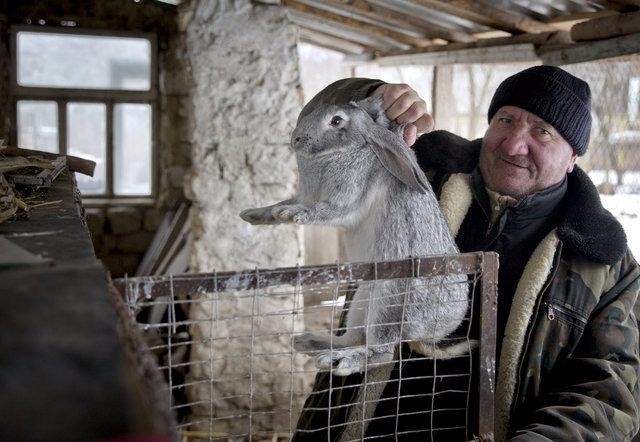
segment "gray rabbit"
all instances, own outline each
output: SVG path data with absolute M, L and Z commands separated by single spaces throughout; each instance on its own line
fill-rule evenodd
M 397 260 L 410 257 L 459 253 L 454 240 L 429 183 L 416 161 L 414 154 L 402 140 L 403 127 L 389 120 L 382 106 L 382 97 L 377 96 L 342 105 L 322 105 L 300 119 L 292 135 L 292 146 L 296 154 L 299 171 L 298 193 L 295 197 L 267 207 L 244 210 L 240 215 L 246 221 L 253 224 L 297 223 L 341 226 L 345 228 L 346 252 L 350 262 Z M 320 369 L 329 369 L 335 365 L 334 374 L 345 376 L 393 360 L 394 348 L 402 340 L 415 341 L 412 347 L 432 356 L 450 356 L 468 349 L 469 345 L 458 346 L 454 353 L 442 351 L 436 344 L 456 329 L 465 317 L 468 304 L 468 288 L 464 274 L 427 279 L 384 280 L 360 284 L 348 309 L 346 321 L 347 332 L 340 336 L 307 333 L 294 338 L 293 346 L 297 351 L 316 353 L 316 363 Z

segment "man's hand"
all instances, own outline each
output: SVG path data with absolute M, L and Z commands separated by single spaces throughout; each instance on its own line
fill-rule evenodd
M 426 113 L 426 104 L 411 87 L 405 84 L 384 84 L 376 89 L 372 95 L 383 95 L 384 107 L 389 118 L 401 124 L 407 123 L 404 133 L 404 140 L 410 147 L 415 143 L 418 133 L 423 133 L 431 131 L 434 126 L 434 121 L 432 117 Z

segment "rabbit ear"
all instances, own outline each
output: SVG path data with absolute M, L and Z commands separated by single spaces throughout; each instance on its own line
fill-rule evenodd
M 410 154 L 409 149 L 398 136 L 389 130 L 376 124 L 371 127 L 366 136 L 367 142 L 384 167 L 393 175 L 405 184 L 422 194 L 426 193 L 429 186 L 427 179 L 414 157 Z

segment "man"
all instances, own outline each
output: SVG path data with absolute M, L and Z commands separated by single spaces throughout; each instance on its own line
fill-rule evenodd
M 443 131 L 428 132 L 414 144 L 419 162 L 432 181 L 461 252 L 482 250 L 500 253 L 498 324 L 498 367 L 496 393 L 496 438 L 500 440 L 630 440 L 640 429 L 640 370 L 638 324 L 633 310 L 640 290 L 640 268 L 628 249 L 622 227 L 601 205 L 595 186 L 575 162 L 587 150 L 591 125 L 589 85 L 558 67 L 536 66 L 509 77 L 497 89 L 488 111 L 489 126 L 483 138 L 472 142 Z M 347 79 L 330 85 L 310 102 L 302 113 L 322 102 L 342 102 L 382 93 L 389 118 L 408 125 L 404 139 L 412 145 L 418 131 L 430 131 L 434 122 L 425 112 L 425 103 L 406 85 L 387 85 L 375 80 Z M 298 428 L 312 428 L 313 415 L 303 413 Z M 311 397 L 307 405 L 324 403 Z M 343 409 L 341 419 L 348 424 L 349 418 Z M 350 380 L 346 384 L 357 384 L 360 380 Z M 332 398 L 333 406 L 342 398 Z

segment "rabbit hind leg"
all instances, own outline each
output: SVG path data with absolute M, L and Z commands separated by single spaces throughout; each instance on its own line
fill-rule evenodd
M 333 349 L 341 349 L 361 345 L 363 341 L 362 333 L 353 332 L 349 331 L 343 335 L 338 336 L 334 335 L 323 335 L 312 333 L 306 333 L 299 335 L 293 337 L 293 346 L 297 351 L 304 352 L 331 351 Z
M 339 350 L 329 350 L 319 353 L 316 357 L 316 366 L 321 370 L 331 370 L 336 376 L 347 376 L 354 373 L 360 373 L 386 363 L 393 361 L 393 347 L 387 347 L 382 351 L 373 351 L 363 346 Z

